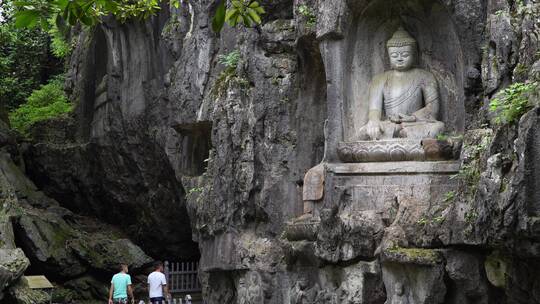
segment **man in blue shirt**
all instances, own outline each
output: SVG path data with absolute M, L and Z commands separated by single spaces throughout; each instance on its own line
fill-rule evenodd
M 131 278 L 129 274 L 127 274 L 128 270 L 128 266 L 125 264 L 120 264 L 119 268 L 120 272 L 114 275 L 111 281 L 111 285 L 109 293 L 109 304 L 128 304 L 128 292 L 132 304 L 134 301 Z

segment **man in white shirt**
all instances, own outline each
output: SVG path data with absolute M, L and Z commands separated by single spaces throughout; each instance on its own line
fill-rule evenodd
M 168 290 L 165 274 L 164 276 L 163 271 L 163 263 L 158 261 L 154 263 L 154 270 L 148 277 L 148 285 L 150 302 L 153 304 L 166 304 L 164 294 L 170 299 L 171 296 Z

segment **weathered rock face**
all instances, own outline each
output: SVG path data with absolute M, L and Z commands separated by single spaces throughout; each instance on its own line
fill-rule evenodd
M 103 282 L 104 278 L 116 272 L 120 262 L 129 263 L 135 272 L 140 271 L 151 263 L 152 259 L 133 243 L 118 229 L 90 218 L 75 214 L 61 206 L 54 200 L 37 190 L 36 186 L 25 176 L 20 166 L 14 162 L 19 154 L 13 139 L 2 122 L 0 133 L 6 135 L 7 140 L 0 145 L 0 189 L 1 197 L 0 221 L 2 228 L 0 242 L 0 272 L 2 291 L 0 300 L 4 299 L 5 303 L 49 303 L 49 294 L 29 289 L 23 274 L 45 275 L 63 288 L 59 290 L 75 292 L 74 300 L 90 300 L 100 298 L 106 293 L 107 281 Z M 81 289 L 70 283 L 81 279 L 86 277 L 87 286 L 92 286 L 88 292 L 78 293 L 74 290 Z M 60 302 L 66 298 L 58 298 Z
M 191 239 L 191 229 L 185 206 L 184 191 L 167 156 L 170 147 L 165 148 L 159 140 L 159 131 L 174 132 L 170 127 L 161 128 L 166 124 L 168 111 L 153 112 L 153 106 L 168 106 L 164 95 L 166 66 L 171 64 L 172 51 L 165 47 L 161 32 L 174 29 L 173 21 L 164 29 L 167 13 L 149 24 L 118 25 L 114 20 L 107 20 L 103 26 L 81 34 L 79 49 L 72 58 L 71 83 L 72 96 L 79 104 L 76 124 L 65 120 L 46 122 L 34 127 L 36 144 L 31 145 L 24 151 L 28 173 L 40 188 L 60 202 L 65 207 L 80 214 L 92 215 L 121 228 L 150 254 L 163 259 L 179 256 L 186 259 L 198 258 L 198 249 Z M 127 34 L 135 27 L 138 34 Z
M 534 271 L 540 264 L 539 149 L 538 106 L 527 113 L 513 126 L 494 125 L 486 108 L 488 99 L 511 81 L 535 80 L 538 70 L 538 2 L 521 2 L 461 0 L 429 1 L 280 1 L 267 4 L 268 17 L 258 29 L 228 28 L 216 35 L 209 25 L 216 2 L 207 0 L 183 4 L 180 10 L 166 8 L 149 22 L 120 25 L 109 19 L 92 31 L 80 33 L 78 46 L 71 60 L 68 88 L 77 104 L 76 122 L 47 126 L 47 132 L 24 150 L 27 171 L 37 185 L 71 212 L 94 216 L 118 227 L 152 256 L 185 259 L 199 256 L 191 237 L 198 243 L 201 257 L 200 272 L 207 303 L 540 303 L 540 281 Z M 442 117 L 450 133 L 464 133 L 460 162 L 424 167 L 396 165 L 391 176 L 378 167 L 356 175 L 341 168 L 336 152 L 337 143 L 346 139 L 367 118 L 360 114 L 369 79 L 386 66 L 382 40 L 402 22 L 419 41 L 422 67 L 432 71 L 439 82 L 443 102 Z M 324 160 L 332 175 L 325 186 L 318 219 L 290 221 L 303 213 L 302 193 L 304 172 Z M 75 254 L 81 275 L 91 263 L 106 269 L 109 262 L 92 259 L 92 249 L 84 248 L 59 254 L 67 264 Z M 218 58 L 235 50 L 242 54 L 234 72 L 218 63 Z M 17 221 L 21 231 L 30 231 L 41 224 L 29 214 Z M 39 261 L 50 259 L 46 249 L 30 258 Z M 21 238 L 29 249 L 40 241 Z M 55 254 L 50 263 L 56 272 L 59 267 Z M 119 241 L 108 243 L 111 253 Z M 76 133 L 55 130 L 74 128 Z

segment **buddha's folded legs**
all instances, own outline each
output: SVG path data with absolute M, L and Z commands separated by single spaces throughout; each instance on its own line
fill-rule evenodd
M 443 132 L 444 128 L 444 123 L 439 121 L 428 122 L 424 121 L 419 121 L 421 122 L 401 123 L 401 127 L 398 133 L 399 133 L 398 137 L 405 138 L 415 138 L 419 139 L 426 138 L 435 138 L 439 134 Z
M 381 129 L 382 131 L 379 139 L 404 138 L 415 138 L 419 139 L 426 138 L 434 138 L 444 130 L 444 123 L 439 121 L 428 122 L 424 121 L 405 123 L 395 123 L 387 120 L 380 122 Z M 358 131 L 355 140 L 373 140 L 368 135 L 366 131 L 366 126 L 362 126 Z

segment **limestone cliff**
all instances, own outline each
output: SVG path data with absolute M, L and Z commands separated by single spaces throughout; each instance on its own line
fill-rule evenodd
M 4 122 L 0 122 L 0 186 L 2 199 L 1 218 L 0 260 L 3 291 L 0 295 L 5 303 L 50 303 L 48 294 L 38 290 L 31 291 L 22 275 L 45 275 L 59 286 L 57 297 L 63 301 L 72 299 L 85 300 L 96 299 L 107 292 L 107 286 L 101 279 L 118 269 L 118 261 L 125 261 L 134 267 L 135 274 L 151 263 L 152 259 L 115 227 L 104 224 L 93 218 L 82 216 L 60 206 L 59 203 L 44 194 L 24 175 L 24 162 L 16 145 L 13 135 L 7 128 Z
M 153 258 L 201 259 L 200 276 L 206 303 L 511 303 L 540 303 L 540 190 L 538 105 L 526 113 L 518 122 L 508 125 L 495 124 L 487 106 L 495 93 L 513 82 L 536 81 L 540 75 L 538 1 L 462 0 L 427 1 L 339 0 L 294 2 L 282 0 L 264 4 L 267 13 L 261 26 L 254 28 L 226 28 L 218 35 L 209 27 L 215 6 L 214 0 L 184 2 L 179 10 L 164 5 L 159 15 L 146 22 L 120 24 L 110 18 L 91 30 L 81 32 L 69 65 L 68 90 L 77 107 L 73 120 L 51 121 L 34 128 L 34 142 L 24 145 L 23 156 L 27 174 L 52 203 L 30 203 L 14 226 L 21 236 L 17 242 L 37 268 L 65 280 L 64 263 L 76 265 L 80 276 L 89 268 L 104 270 L 109 264 L 81 245 L 70 250 L 51 251 L 36 247 L 36 243 L 54 244 L 54 240 L 35 240 L 29 230 L 52 221 L 67 230 L 65 239 L 79 239 L 68 227 L 82 216 L 114 226 Z M 322 206 L 320 221 L 300 227 L 312 234 L 298 238 L 288 237 L 288 229 L 303 212 L 302 191 L 305 172 L 322 161 L 337 162 L 335 148 L 365 117 L 353 117 L 365 96 L 362 84 L 385 65 L 381 42 L 402 22 L 418 39 L 422 54 L 421 63 L 438 77 L 442 96 L 448 101 L 441 111 L 451 134 L 463 134 L 462 167 L 473 170 L 454 180 L 459 190 L 442 193 L 422 206 L 397 196 L 378 212 L 356 212 L 349 192 L 336 188 L 330 203 Z M 236 50 L 241 56 L 234 69 L 228 69 L 217 59 Z M 32 218 L 37 207 L 49 210 L 42 219 Z M 142 263 L 147 255 L 136 254 Z

